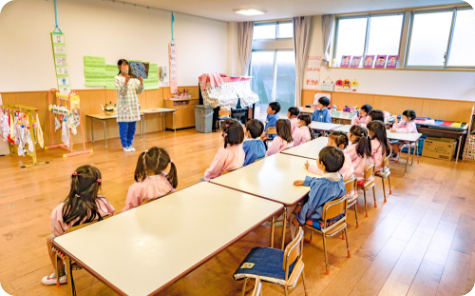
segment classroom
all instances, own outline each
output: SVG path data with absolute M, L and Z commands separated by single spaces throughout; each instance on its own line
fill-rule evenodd
M 242 296 L 312 295 L 448 296 L 472 295 L 475 282 L 475 13 L 473 0 L 324 0 L 264 1 L 194 0 L 0 0 L 0 155 L 0 295 L 185 295 Z

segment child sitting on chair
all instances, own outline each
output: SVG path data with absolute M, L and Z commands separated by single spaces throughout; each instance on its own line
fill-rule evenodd
M 140 154 L 138 159 L 134 177 L 136 182 L 129 187 L 125 206 L 121 212 L 137 207 L 146 201 L 157 199 L 164 196 L 170 192 L 174 192 L 178 184 L 176 167 L 165 148 L 153 147 L 148 150 L 146 150 Z
M 313 112 L 311 120 L 314 121 L 318 122 L 331 123 L 332 118 L 328 109 L 328 107 L 330 104 L 330 100 L 326 97 L 322 97 L 318 100 L 317 109 Z
M 292 135 L 296 129 L 298 128 L 298 117 L 300 113 L 299 109 L 296 107 L 291 107 L 288 109 L 288 113 L 287 116 L 291 123 L 291 127 Z
M 51 218 L 51 225 L 52 235 L 47 237 L 47 244 L 48 254 L 54 268 L 56 264 L 56 259 L 55 252 L 52 248 L 53 239 L 66 233 L 66 231 L 72 227 L 102 219 L 106 216 L 113 215 L 115 210 L 104 196 L 98 194 L 102 181 L 101 173 L 95 166 L 85 165 L 78 168 L 71 176 L 71 187 L 68 195 L 65 200 L 52 211 Z M 43 285 L 55 285 L 57 277 L 59 277 L 59 284 L 67 284 L 67 278 L 65 268 L 61 259 L 58 259 L 57 265 L 59 274 L 54 273 L 44 277 L 41 281 Z
M 279 120 L 278 112 L 280 111 L 281 107 L 279 103 L 277 102 L 274 102 L 270 103 L 267 109 L 267 114 L 265 128 L 264 133 L 265 134 L 261 135 L 261 140 L 264 141 L 268 139 L 269 140 L 273 140 L 275 136 L 276 135 L 267 135 L 267 130 L 269 127 L 273 127 L 277 125 L 276 124 L 277 120 Z
M 343 151 L 337 147 L 327 146 L 320 151 L 317 163 L 318 168 L 324 173 L 321 178 L 306 177 L 305 181 L 299 180 L 294 182 L 294 186 L 310 186 L 310 191 L 303 201 L 301 208 L 296 208 L 294 212 L 295 216 L 291 217 L 291 232 L 293 238 L 295 234 L 295 231 L 299 225 L 309 224 L 321 230 L 322 209 L 326 203 L 342 197 L 346 194 L 346 187 L 342 175 L 338 172 L 343 166 L 345 159 Z
M 243 143 L 243 149 L 245 153 L 245 157 L 244 166 L 245 166 L 254 162 L 258 159 L 265 157 L 266 152 L 266 148 L 263 142 L 260 138 L 264 130 L 264 126 L 262 122 L 258 120 L 252 119 L 247 122 L 246 127 L 246 132 L 245 134 L 247 138 Z

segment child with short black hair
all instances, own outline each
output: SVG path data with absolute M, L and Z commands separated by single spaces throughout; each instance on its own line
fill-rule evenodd
M 384 112 L 382 110 L 376 109 L 374 109 L 369 112 L 369 122 L 374 121 L 382 121 L 384 124 Z
M 47 244 L 48 254 L 54 268 L 57 260 L 58 274 L 54 273 L 48 276 L 43 277 L 42 284 L 47 285 L 56 285 L 56 279 L 59 275 L 59 284 L 67 284 L 67 278 L 62 260 L 56 257 L 55 251 L 52 248 L 53 239 L 66 233 L 66 231 L 72 227 L 98 220 L 101 221 L 105 217 L 114 214 L 115 210 L 114 208 L 105 197 L 99 194 L 102 183 L 102 177 L 101 173 L 96 167 L 89 165 L 85 165 L 76 169 L 71 176 L 71 185 L 69 193 L 65 200 L 52 211 L 51 216 L 51 227 L 52 235 L 47 237 Z
M 279 103 L 277 102 L 274 102 L 270 103 L 267 109 L 267 113 L 266 122 L 265 126 L 264 133 L 261 137 L 262 141 L 274 139 L 275 135 L 267 135 L 267 130 L 269 127 L 273 127 L 277 125 L 276 124 L 277 120 L 279 120 L 278 112 L 280 111 L 281 107 Z
M 299 109 L 296 107 L 291 107 L 288 109 L 288 113 L 287 116 L 291 123 L 291 127 L 292 135 L 297 127 L 297 125 L 298 117 L 300 113 Z
M 322 97 L 318 100 L 317 109 L 313 112 L 312 117 L 312 121 L 320 122 L 331 123 L 331 116 L 328 107 L 330 104 L 330 100 L 326 97 Z
M 276 123 L 276 129 L 277 135 L 270 146 L 265 156 L 270 156 L 292 146 L 293 144 L 293 140 L 291 132 L 291 125 L 289 119 L 279 119 Z
M 157 199 L 164 196 L 170 192 L 174 192 L 178 185 L 177 170 L 175 165 L 167 152 L 164 148 L 157 147 L 153 147 L 144 151 L 139 155 L 135 172 L 134 178 L 136 182 L 129 187 L 125 206 L 122 210 L 122 212 L 129 210 L 138 206 L 147 201 Z
M 359 114 L 355 115 L 352 119 L 351 124 L 354 125 L 359 125 L 365 127 L 370 120 L 369 115 L 369 114 L 372 110 L 372 106 L 368 104 L 364 104 L 359 111 Z
M 313 132 L 310 127 L 311 123 L 311 119 L 309 115 L 307 114 L 302 114 L 298 116 L 298 128 L 293 132 L 292 137 L 294 141 L 294 147 L 298 146 L 307 142 L 311 140 L 315 139 Z
M 266 152 L 266 148 L 264 143 L 260 138 L 263 132 L 264 128 L 264 124 L 259 120 L 251 119 L 246 124 L 246 130 L 245 134 L 248 139 L 243 142 L 243 149 L 245 153 L 245 157 L 244 166 L 245 166 L 254 162 L 258 159 L 265 157 Z
M 324 173 L 321 178 L 306 177 L 305 181 L 299 180 L 294 182 L 294 186 L 309 186 L 310 190 L 309 194 L 303 201 L 301 209 L 297 208 L 294 212 L 295 217 L 291 218 L 291 231 L 293 237 L 295 235 L 295 231 L 299 225 L 309 224 L 321 230 L 322 224 L 322 211 L 325 204 L 342 197 L 346 194 L 346 187 L 342 176 L 338 171 L 343 167 L 345 158 L 343 151 L 337 147 L 329 146 L 325 146 L 319 153 L 317 164 L 318 168 Z
M 401 122 L 398 123 L 397 117 L 395 117 L 395 122 L 390 130 L 391 132 L 402 133 L 418 133 L 415 121 L 413 120 L 416 118 L 416 114 L 414 110 L 409 109 L 404 111 L 402 115 Z M 399 147 L 406 142 L 395 140 L 388 141 L 392 144 L 393 150 L 393 154 L 391 160 L 395 161 L 399 159 Z
M 215 157 L 210 167 L 205 172 L 204 177 L 199 181 L 210 181 L 210 180 L 220 176 L 226 171 L 230 171 L 242 167 L 244 163 L 245 155 L 242 145 L 244 138 L 244 131 L 241 123 L 234 119 L 226 119 L 222 126 L 222 136 L 224 140 L 224 147 L 220 148 Z

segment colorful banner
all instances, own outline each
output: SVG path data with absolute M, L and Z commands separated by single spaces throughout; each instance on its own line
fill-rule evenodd
M 70 91 L 71 91 L 70 84 L 68 66 L 66 53 L 65 38 L 64 34 L 61 32 L 52 32 L 51 34 L 54 60 L 57 79 L 58 90 L 62 94 L 69 95 Z

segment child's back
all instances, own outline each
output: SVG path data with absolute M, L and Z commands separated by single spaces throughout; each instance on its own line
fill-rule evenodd
M 275 137 L 270 146 L 265 156 L 270 156 L 279 152 L 287 148 L 292 147 L 293 143 L 293 139 L 291 133 L 291 125 L 289 119 L 279 119 L 276 124 L 277 137 Z
M 258 159 L 265 157 L 266 152 L 266 148 L 264 143 L 260 138 L 264 130 L 264 126 L 262 122 L 258 120 L 252 119 L 246 123 L 246 135 L 249 139 L 243 142 L 243 149 L 245 153 L 245 157 L 244 166 L 245 166 L 254 162 Z
M 356 125 L 351 127 L 349 134 L 349 139 L 353 143 L 346 148 L 346 153 L 350 156 L 354 170 L 354 173 L 358 181 L 364 180 L 364 174 L 366 166 L 372 163 L 371 155 L 372 157 L 371 141 L 368 135 L 368 132 L 366 128 Z
M 357 144 L 351 144 L 347 147 L 346 152 L 351 159 L 354 171 L 354 175 L 356 176 L 358 180 L 363 180 L 364 178 L 364 171 L 367 165 L 371 165 L 372 161 L 371 157 L 358 155 L 357 150 Z
M 310 127 L 311 123 L 311 119 L 309 115 L 307 114 L 302 114 L 298 116 L 298 128 L 292 133 L 292 137 L 294 142 L 293 146 L 295 147 L 305 143 L 315 138 L 313 134 L 313 132 Z

